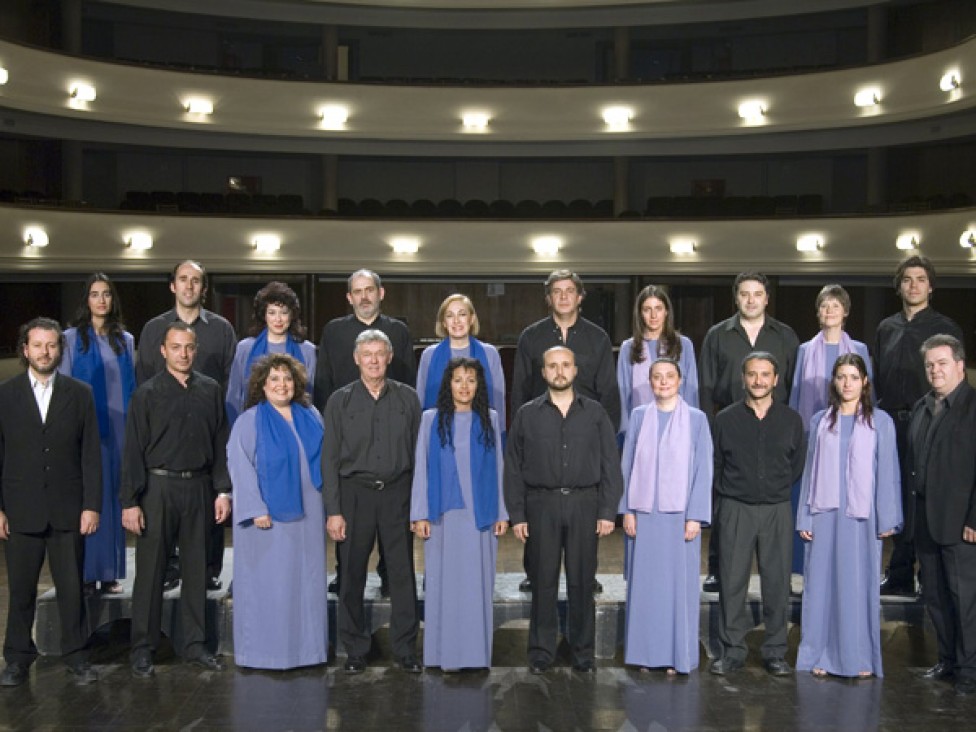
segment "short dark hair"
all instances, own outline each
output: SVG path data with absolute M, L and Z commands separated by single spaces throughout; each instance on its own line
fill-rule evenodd
M 763 273 L 756 271 L 745 271 L 739 273 L 736 277 L 733 284 L 733 298 L 737 297 L 740 284 L 747 281 L 755 281 L 761 284 L 764 288 L 767 294 L 769 293 L 769 280 Z
M 899 292 L 901 282 L 908 268 L 921 268 L 925 270 L 928 278 L 930 287 L 934 289 L 935 285 L 936 274 L 934 266 L 929 258 L 922 255 L 914 255 L 907 258 L 900 263 L 894 276 L 893 283 L 894 289 Z
M 17 348 L 17 352 L 21 362 L 24 367 L 29 367 L 29 362 L 24 354 L 24 350 L 29 338 L 30 331 L 34 329 L 39 329 L 57 332 L 59 349 L 62 358 L 65 350 L 65 339 L 62 328 L 58 322 L 50 318 L 44 317 L 35 317 L 20 327 L 18 335 Z
M 965 352 L 963 343 L 956 337 L 949 334 L 943 334 L 934 335 L 925 340 L 920 348 L 920 352 L 924 360 L 925 355 L 932 349 L 945 346 L 950 348 L 954 361 L 965 361 Z
M 772 364 L 775 376 L 779 374 L 779 363 L 776 357 L 771 353 L 767 351 L 752 351 L 743 358 L 741 366 L 742 374 L 744 375 L 746 371 L 746 366 L 749 361 L 754 360 L 764 360 Z
M 851 306 L 851 301 L 850 296 L 840 284 L 832 283 L 824 286 L 817 295 L 815 306 L 818 311 L 824 300 L 831 298 L 837 300 L 842 306 L 845 312 L 845 316 L 850 314 Z
M 195 329 L 189 324 L 181 320 L 177 319 L 168 324 L 164 332 L 161 340 L 161 344 L 164 344 L 168 336 L 171 331 L 189 332 L 193 335 L 195 340 L 197 337 Z
M 550 273 L 544 284 L 546 296 L 548 297 L 551 293 L 552 288 L 555 282 L 566 280 L 571 280 L 577 289 L 579 295 L 585 296 L 585 290 L 582 279 L 576 272 L 568 269 L 559 269 Z

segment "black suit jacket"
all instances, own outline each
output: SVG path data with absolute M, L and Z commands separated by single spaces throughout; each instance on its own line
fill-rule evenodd
M 101 512 L 102 472 L 99 430 L 92 391 L 87 384 L 63 374 L 56 375 L 46 422 L 42 420 L 26 371 L 0 384 L 0 509 L 7 515 L 11 531 L 22 533 L 42 532 L 49 526 L 59 530 L 79 530 L 81 511 L 86 510 Z
M 962 542 L 963 525 L 976 528 L 976 391 L 965 381 L 959 388 L 955 401 L 936 426 L 931 442 L 927 459 L 924 485 L 928 528 L 933 539 L 939 544 L 948 545 Z M 924 398 L 914 405 L 909 431 L 908 454 L 908 475 L 913 482 L 912 491 L 914 496 L 916 474 L 914 452 L 918 421 L 925 406 Z M 913 536 L 915 528 L 914 500 L 911 500 L 905 518 L 907 536 Z

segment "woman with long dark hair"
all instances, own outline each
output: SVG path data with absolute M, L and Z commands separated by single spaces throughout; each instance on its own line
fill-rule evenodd
M 493 630 L 492 615 L 498 537 L 506 532 L 508 518 L 502 493 L 502 452 L 500 424 L 497 412 L 489 407 L 488 390 L 482 365 L 476 358 L 451 358 L 444 370 L 435 408 L 424 411 L 417 443 L 411 507 L 411 526 L 417 536 L 425 540 L 424 664 L 447 670 L 490 667 Z
M 618 431 L 620 435 L 626 435 L 630 414 L 636 407 L 654 402 L 649 377 L 651 365 L 659 358 L 671 359 L 679 364 L 683 377 L 681 383 L 681 397 L 691 407 L 698 408 L 698 371 L 692 342 L 676 330 L 672 304 L 669 296 L 662 286 L 648 285 L 640 291 L 635 302 L 632 319 L 632 336 L 621 344 L 617 364 L 617 379 L 621 405 L 621 423 Z
M 305 329 L 301 322 L 301 306 L 297 294 L 283 282 L 272 281 L 257 292 L 253 305 L 253 321 L 249 336 L 238 344 L 231 369 L 226 398 L 226 404 L 229 421 L 232 425 L 240 413 L 246 398 L 251 369 L 258 360 L 269 353 L 286 353 L 302 363 L 307 373 L 307 392 L 311 396 L 317 360 L 316 346 L 305 338 Z
M 807 460 L 804 471 L 796 527 L 806 544 L 801 638 L 796 667 L 819 676 L 833 675 L 851 677 L 883 676 L 880 643 L 880 575 L 882 539 L 899 531 L 903 524 L 899 471 L 894 422 L 884 411 L 874 409 L 866 363 L 860 355 L 849 353 L 837 357 L 832 369 L 828 409 L 818 412 L 810 422 Z
M 134 354 L 134 338 L 125 329 L 120 301 L 114 284 L 106 274 L 97 271 L 87 279 L 83 299 L 71 328 L 65 331 L 65 347 L 60 371 L 88 383 L 92 389 L 96 407 L 101 445 L 103 477 L 103 497 L 99 530 L 86 538 L 84 568 L 83 574 L 86 592 L 92 593 L 99 581 L 103 592 L 118 594 L 124 590 L 118 580 L 125 578 L 125 534 L 121 522 L 121 505 L 119 495 L 121 459 L 128 401 L 135 387 Z

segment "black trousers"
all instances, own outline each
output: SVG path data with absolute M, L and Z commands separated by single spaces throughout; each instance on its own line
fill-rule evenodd
M 140 500 L 146 526 L 136 542 L 136 572 L 133 591 L 131 644 L 133 654 L 155 650 L 159 643 L 160 633 L 163 586 L 167 560 L 175 547 L 179 546 L 182 574 L 180 609 L 184 642 L 183 657 L 189 659 L 205 653 L 205 619 L 208 535 L 214 520 L 214 498 L 210 478 L 205 476 L 186 480 L 153 475 L 149 475 L 147 488 Z
M 343 481 L 340 486 L 340 498 L 346 525 L 346 537 L 341 554 L 341 577 L 338 610 L 338 637 L 348 656 L 365 657 L 370 649 L 371 637 L 365 613 L 363 596 L 368 568 L 368 561 L 377 537 L 385 550 L 392 609 L 390 635 L 394 655 L 399 658 L 415 655 L 418 626 L 417 596 L 410 527 L 411 482 L 408 477 L 378 490 L 361 481 Z
M 60 531 L 49 527 L 42 533 L 10 533 L 5 552 L 9 587 L 9 600 L 6 633 L 4 645 L 4 657 L 7 662 L 32 663 L 38 654 L 32 635 L 37 595 L 37 585 L 46 553 L 55 587 L 60 621 L 62 659 L 71 666 L 86 661 L 88 656 L 87 643 L 89 634 L 82 588 L 84 540 L 79 531 Z
M 598 515 L 598 491 L 594 488 L 564 492 L 557 490 L 529 490 L 526 495 L 526 517 L 529 533 L 526 549 L 529 577 L 532 583 L 532 598 L 528 647 L 529 661 L 550 664 L 556 655 L 558 631 L 558 594 L 560 566 L 564 557 L 568 596 L 567 635 L 574 664 L 594 660 L 595 608 L 593 589 L 596 575 L 598 538 L 596 534 Z
M 889 413 L 894 421 L 896 432 L 896 442 L 900 466 L 903 515 L 908 516 L 915 500 L 910 472 L 906 468 L 909 452 L 908 437 L 910 422 L 910 413 L 907 409 Z M 892 537 L 893 549 L 886 572 L 894 583 L 906 585 L 914 583 L 914 570 L 916 559 L 916 552 L 913 538 L 902 533 L 897 533 Z
M 939 659 L 952 665 L 958 677 L 976 678 L 976 545 L 960 541 L 949 546 L 935 543 L 929 532 L 924 498 L 917 498 L 916 503 L 915 543 L 921 566 L 923 599 L 936 631 Z

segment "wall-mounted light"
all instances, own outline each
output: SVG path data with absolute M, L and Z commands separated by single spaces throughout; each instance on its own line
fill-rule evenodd
M 212 100 L 201 97 L 192 97 L 184 100 L 183 103 L 184 110 L 189 114 L 202 115 L 211 115 L 214 110 L 214 106 Z
M 920 242 L 920 236 L 918 232 L 906 232 L 899 235 L 896 239 L 896 247 L 900 250 L 909 250 L 918 249 Z
M 39 227 L 33 226 L 25 229 L 23 233 L 23 240 L 28 247 L 46 247 L 49 243 L 49 237 L 45 230 Z
M 4 67 L 0 66 L 0 85 L 4 85 L 8 83 L 9 78 L 9 74 L 8 70 Z
M 90 102 L 96 99 L 96 88 L 90 84 L 82 82 L 73 82 L 69 88 L 69 93 L 72 100 L 79 102 Z
M 280 250 L 281 244 L 281 237 L 275 234 L 257 234 L 252 237 L 251 243 L 255 250 L 259 254 L 271 254 Z
M 806 234 L 798 237 L 796 241 L 796 249 L 800 252 L 816 252 L 822 249 L 824 244 L 824 240 L 822 236 L 818 234 Z
M 483 132 L 487 131 L 488 126 L 490 119 L 490 114 L 483 112 L 471 111 L 462 114 L 462 125 L 465 131 L 472 132 Z
M 329 104 L 319 107 L 318 114 L 321 120 L 321 125 L 324 129 L 335 130 L 340 130 L 344 128 L 348 119 L 349 113 L 348 108 L 342 105 L 334 104 Z
M 531 244 L 533 251 L 540 256 L 552 257 L 557 255 L 562 246 L 563 242 L 561 237 L 550 235 L 536 237 L 532 239 Z
M 762 122 L 767 110 L 765 104 L 762 100 L 749 100 L 741 103 L 738 107 L 738 116 L 751 125 Z
M 415 254 L 419 251 L 420 239 L 416 237 L 404 236 L 390 238 L 389 243 L 394 253 L 398 254 L 409 255 Z
M 629 129 L 630 123 L 634 116 L 634 112 L 631 108 L 622 106 L 613 106 L 602 109 L 602 118 L 610 131 L 623 131 Z
M 955 69 L 948 71 L 940 78 L 939 86 L 942 91 L 947 93 L 955 90 L 959 88 L 961 84 L 961 79 L 960 72 Z
M 881 90 L 877 87 L 867 87 L 856 92 L 854 99 L 854 104 L 858 107 L 864 108 L 874 106 L 880 104 L 882 97 Z
M 959 238 L 959 245 L 964 248 L 973 248 L 976 244 L 976 231 L 972 230 L 965 230 Z
M 694 239 L 686 238 L 678 238 L 669 241 L 669 246 L 671 254 L 686 256 L 696 253 L 697 243 Z
M 124 238 L 125 246 L 130 249 L 137 251 L 145 251 L 153 248 L 153 238 L 149 233 L 141 231 L 136 231 L 127 233 Z

